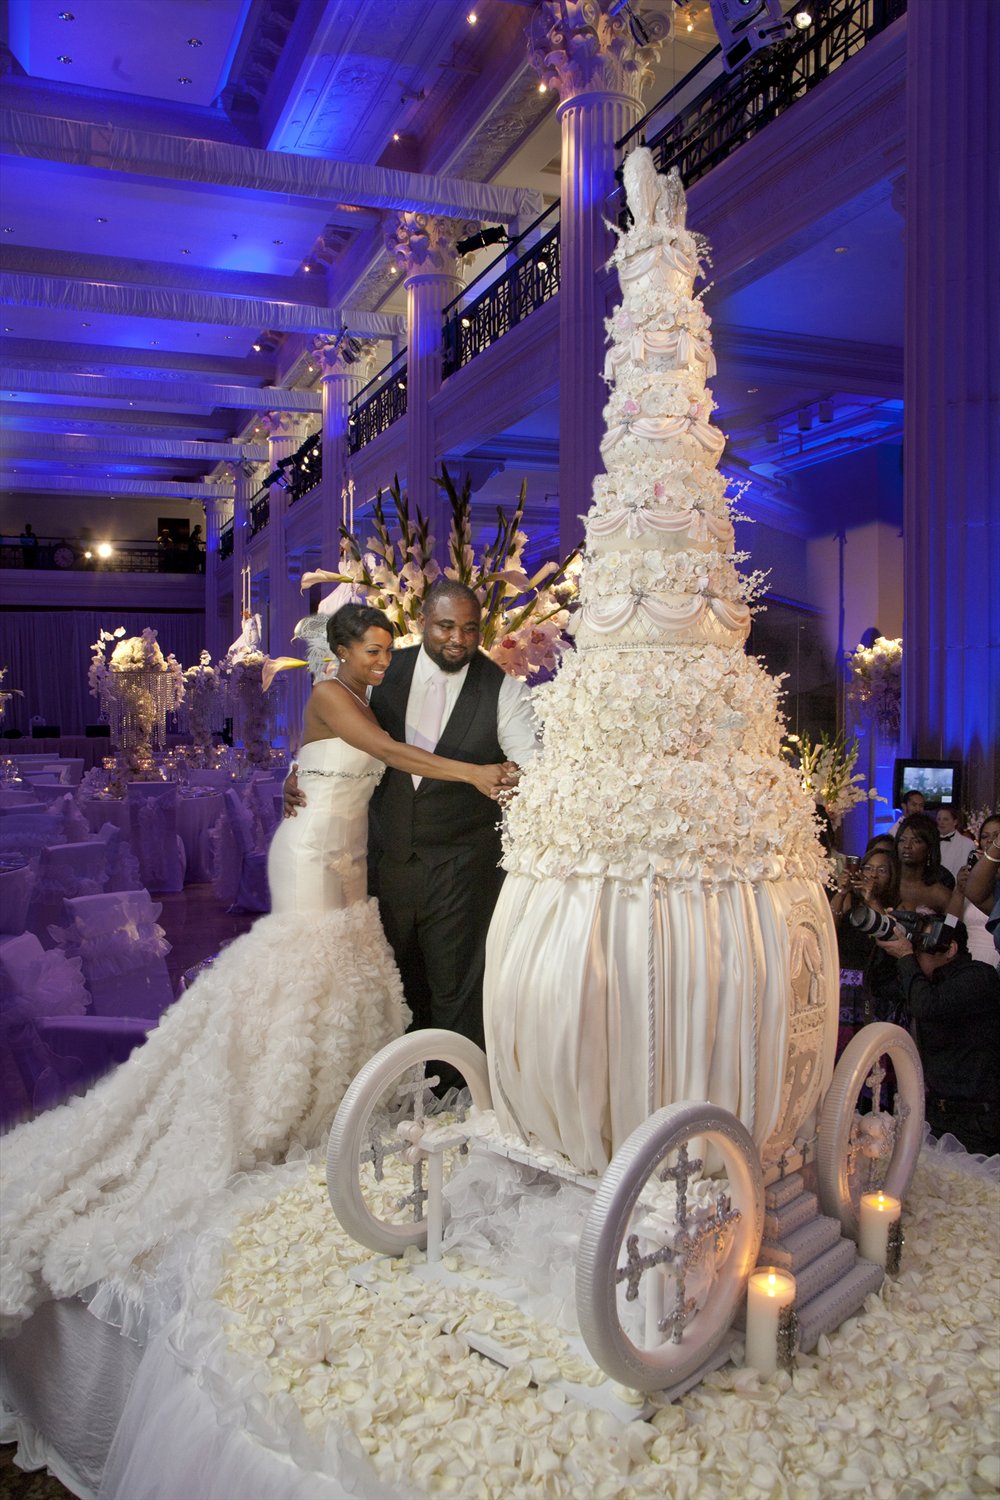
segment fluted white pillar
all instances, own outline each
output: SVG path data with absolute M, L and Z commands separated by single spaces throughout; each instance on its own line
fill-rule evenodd
M 247 561 L 247 532 L 250 500 L 258 485 L 255 470 L 246 473 L 242 465 L 237 464 L 234 479 L 233 536 L 233 573 L 232 634 L 226 642 L 226 646 L 239 635 L 242 628 L 242 577 Z
M 322 566 L 335 571 L 340 555 L 340 526 L 348 524 L 350 471 L 349 428 L 350 403 L 370 378 L 374 355 L 375 344 L 363 346 L 361 354 L 348 363 L 343 339 L 337 339 L 318 351 L 322 369 L 322 472 L 321 499 L 322 529 L 321 546 Z
M 546 86 L 558 88 L 561 100 L 560 303 L 560 537 L 563 553 L 580 542 L 583 532 L 581 517 L 589 507 L 593 481 L 599 470 L 606 388 L 603 380 L 605 299 L 599 290 L 598 277 L 613 245 L 604 223 L 609 195 L 615 187 L 616 143 L 640 118 L 642 93 L 670 30 L 671 5 L 665 0 L 653 0 L 653 8 L 624 7 L 612 0 L 541 0 L 532 17 L 529 32 L 531 62 Z
M 910 0 L 907 17 L 907 112 L 904 397 L 904 635 L 903 748 L 914 753 L 966 760 L 968 805 L 995 804 L 1000 777 L 1000 351 L 996 330 L 1000 301 L 996 268 L 1000 231 L 1000 134 L 996 126 L 996 102 L 1000 95 L 1000 7 L 989 1 L 951 6 L 943 18 L 938 0 Z
M 269 492 L 268 549 L 268 578 L 269 588 L 267 649 L 273 655 L 285 654 L 290 650 L 294 613 L 297 601 L 291 594 L 286 545 L 287 490 L 282 485 L 271 484 Z M 298 446 L 300 440 L 294 415 L 283 412 L 272 412 L 267 415 L 265 422 L 268 435 L 270 472 L 275 470 L 281 460 L 291 455 Z
M 444 557 L 451 523 L 447 505 L 433 479 L 438 465 L 431 400 L 441 388 L 442 354 L 442 311 L 460 292 L 464 283 L 455 242 L 481 227 L 473 222 L 432 215 L 403 212 L 390 216 L 386 225 L 387 246 L 406 275 L 407 311 L 407 394 L 406 487 L 410 502 L 429 518 L 439 557 Z
M 219 498 L 204 500 L 205 522 L 205 620 L 204 645 L 214 660 L 218 658 L 230 643 L 223 639 L 226 627 L 220 616 L 219 580 L 218 576 L 220 533 L 232 507 L 229 501 Z

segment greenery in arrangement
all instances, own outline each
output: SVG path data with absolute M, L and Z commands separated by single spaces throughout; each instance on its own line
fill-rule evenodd
M 396 516 L 396 531 L 391 530 L 381 489 L 373 505 L 372 535 L 363 541 L 344 526 L 340 572 L 320 570 L 303 575 L 303 589 L 319 582 L 351 585 L 360 599 L 385 611 L 397 636 L 408 642 L 420 640 L 422 602 L 429 588 L 442 575 L 472 587 L 483 606 L 482 646 L 509 674 L 527 678 L 543 670 L 553 670 L 564 647 L 571 601 L 575 598 L 578 553 L 575 549 L 563 562 L 547 561 L 529 577 L 522 560 L 529 538 L 521 528 L 527 488 L 523 485 L 512 515 L 497 507 L 497 529 L 491 542 L 476 555 L 473 540 L 470 478 L 459 489 L 445 466 L 435 480 L 450 501 L 451 519 L 447 565 L 442 569 L 433 556 L 434 539 L 418 507 L 413 514 L 396 478 L 388 491 Z
M 786 736 L 781 748 L 784 755 L 796 762 L 804 789 L 826 812 L 834 829 L 838 829 L 845 815 L 854 805 L 871 800 L 884 801 L 873 788 L 865 790 L 864 776 L 855 770 L 860 747 L 854 737 L 848 742 L 843 734 L 831 735 L 825 732 L 815 744 L 808 734 L 792 734 Z

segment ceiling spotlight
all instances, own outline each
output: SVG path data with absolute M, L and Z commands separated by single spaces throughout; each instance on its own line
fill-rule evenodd
M 64 65 L 72 63 L 73 59 L 69 55 L 62 54 L 57 57 L 57 61 Z
M 394 132 L 392 136 L 392 141 L 395 143 L 399 143 L 401 139 L 400 132 Z
M 467 22 L 470 26 L 476 25 L 478 21 L 478 16 L 475 10 L 471 10 L 467 14 L 466 18 Z
M 283 239 L 277 238 L 272 240 L 272 244 L 277 245 L 281 245 L 284 243 Z
M 92 326 L 89 321 L 85 321 L 80 325 L 85 328 L 88 328 Z
M 252 347 L 255 352 L 261 352 L 262 346 L 259 342 L 254 342 Z
M 187 44 L 192 47 L 200 47 L 202 44 L 202 40 L 196 37 L 187 38 Z
M 72 21 L 76 18 L 73 13 L 67 10 L 65 10 L 58 13 L 57 18 L 63 21 Z
M 108 221 L 107 217 L 99 216 L 96 218 L 96 222 L 100 224 L 106 224 Z
M 13 328 L 10 326 L 4 326 L 4 332 L 9 333 L 13 332 Z
M 849 248 L 845 245 L 842 245 L 834 247 L 834 253 L 838 254 L 847 253 Z
M 158 341 L 153 340 L 155 341 L 150 341 L 150 346 L 153 347 L 157 347 L 158 345 Z
M 308 262 L 304 263 L 302 268 L 304 272 L 309 273 L 312 269 L 311 263 Z
M 792 19 L 794 25 L 797 29 L 804 30 L 813 25 L 813 18 L 809 9 L 804 5 L 794 12 Z
M 189 255 L 193 252 L 188 248 L 182 248 L 179 252 L 183 255 Z
M 548 91 L 548 84 L 543 80 L 541 80 L 538 85 L 537 90 L 540 94 L 546 94 Z
M 812 415 L 810 411 L 803 409 L 798 412 L 797 424 L 799 432 L 807 432 L 811 430 L 813 423 Z
M 4 226 L 3 232 L 6 234 L 11 234 L 15 233 L 14 227 L 10 226 Z
M 749 395 L 756 394 L 760 391 L 758 387 L 749 387 L 746 392 Z
M 818 413 L 819 421 L 826 424 L 831 423 L 834 419 L 834 406 L 832 400 L 821 400 L 818 405 Z
M 101 542 L 96 548 L 98 558 L 107 559 L 113 555 L 113 548 L 108 542 Z
M 177 78 L 177 82 L 182 85 L 188 85 L 192 83 L 192 79 L 186 75 L 182 75 Z

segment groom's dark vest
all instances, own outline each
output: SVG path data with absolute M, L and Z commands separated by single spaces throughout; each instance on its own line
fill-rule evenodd
M 496 844 L 496 860 L 500 860 L 499 807 L 468 784 L 424 779 L 416 790 L 410 774 L 388 768 L 369 809 L 376 843 L 381 852 L 404 861 L 416 852 L 429 866 L 443 863 L 464 848 Z M 469 663 L 464 683 L 436 748 L 441 756 L 476 764 L 493 764 L 506 759 L 497 736 L 497 705 L 504 672 L 486 656 L 478 652 Z M 395 651 L 385 680 L 372 694 L 371 705 L 381 726 L 395 739 L 404 743 L 406 706 L 420 646 Z

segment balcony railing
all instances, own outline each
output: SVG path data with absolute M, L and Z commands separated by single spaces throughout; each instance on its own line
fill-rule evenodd
M 814 25 L 754 55 L 740 71 L 719 76 L 658 133 L 647 140 L 660 173 L 677 166 L 688 188 L 828 77 L 881 32 L 906 12 L 906 0 L 817 0 Z M 645 119 L 617 144 L 622 148 L 641 136 L 647 125 Z M 666 101 L 661 101 L 649 115 L 658 113 Z
M 251 500 L 248 511 L 248 532 L 250 537 L 255 536 L 268 525 L 270 513 L 269 506 L 269 492 L 265 489 Z
M 174 546 L 161 546 L 156 543 L 134 541 L 114 542 L 109 557 L 99 556 L 96 545 L 76 539 L 39 536 L 35 547 L 24 548 L 20 543 L 0 541 L 0 568 L 28 571 L 192 574 L 205 572 L 205 552 L 199 548 L 189 549 L 183 541 Z
M 558 221 L 512 265 L 470 302 L 469 296 L 479 281 L 488 278 L 498 261 L 489 267 L 444 310 L 443 345 L 443 376 L 447 377 L 465 365 L 552 297 L 560 285 L 560 227 Z M 520 243 L 559 210 L 558 200 L 514 243 Z
M 407 363 L 400 363 L 406 353 L 405 348 L 369 381 L 352 401 L 350 407 L 348 439 L 349 453 L 355 453 L 372 441 L 405 414 L 407 409 Z

